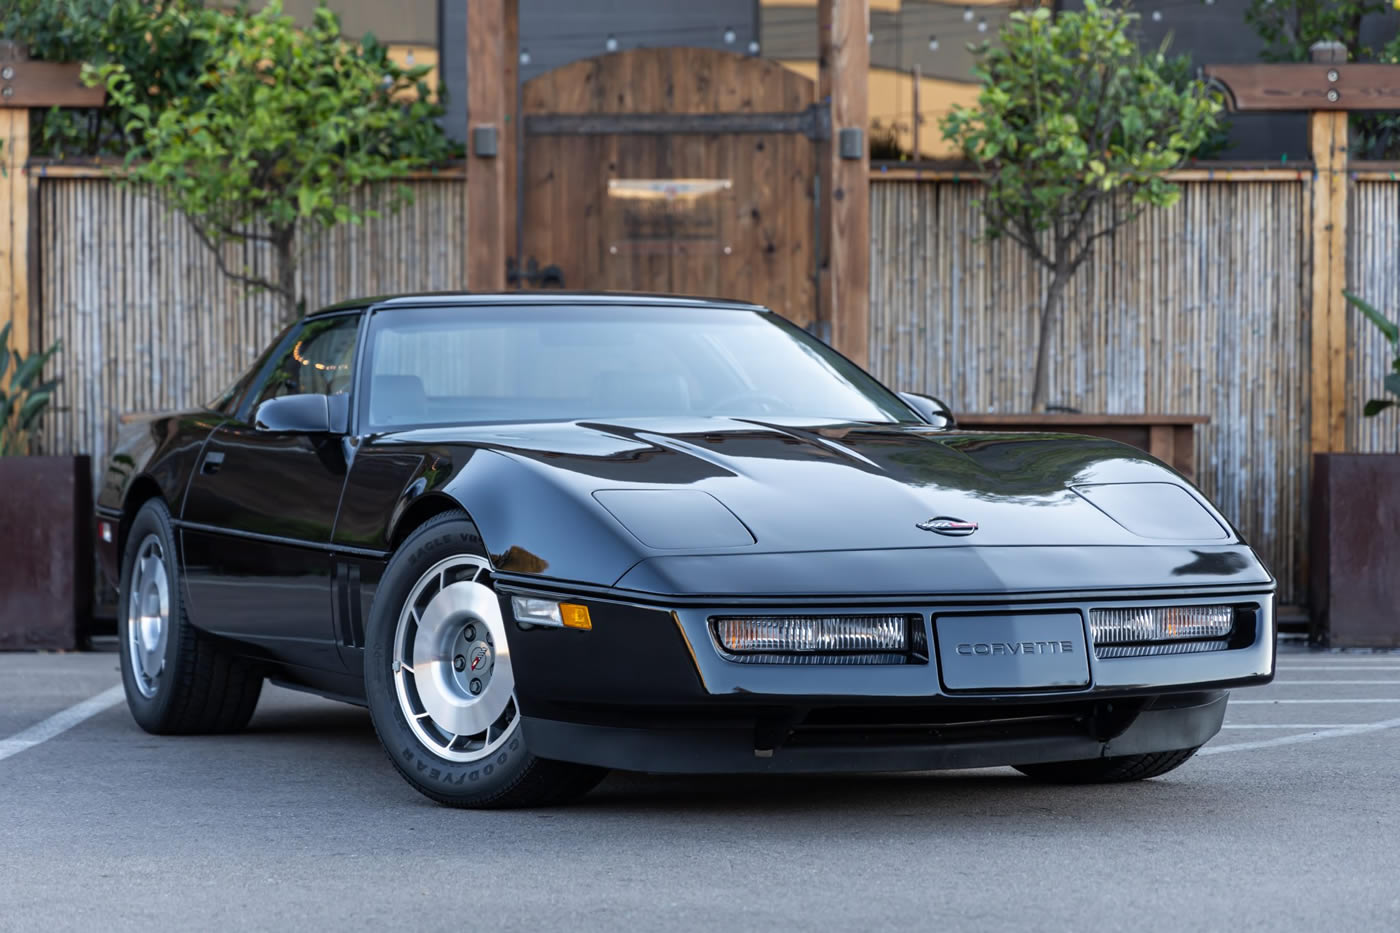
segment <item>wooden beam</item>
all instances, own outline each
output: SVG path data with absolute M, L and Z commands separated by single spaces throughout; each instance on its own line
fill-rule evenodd
M 507 128 L 506 62 L 507 0 L 474 0 L 467 4 L 467 44 L 468 172 L 466 252 L 467 286 L 474 291 L 498 291 L 504 289 L 509 209 L 514 207 L 507 199 L 507 167 L 513 160 L 513 127 Z M 494 153 L 485 150 L 494 141 Z
M 824 147 L 821 168 L 820 211 L 825 247 L 819 286 L 819 320 L 830 327 L 830 343 L 862 367 L 867 364 L 869 336 L 869 175 L 868 134 L 869 0 L 818 0 L 819 98 L 830 103 L 832 138 Z M 843 131 L 860 133 L 858 158 L 842 158 L 840 139 Z
M 1302 168 L 1201 169 L 1197 168 L 1180 169 L 1166 173 L 1166 180 L 1172 182 L 1248 182 L 1297 183 L 1311 178 L 1313 171 L 1312 163 L 1304 163 Z M 872 183 L 887 181 L 936 181 L 979 182 L 984 175 L 974 170 L 961 171 L 947 168 L 877 167 L 870 169 L 869 176 Z M 1375 175 L 1374 180 L 1383 180 L 1387 174 L 1379 172 L 1361 172 L 1358 177 L 1368 178 Z M 1400 174 L 1400 166 L 1393 174 Z
M 1400 110 L 1400 65 L 1343 63 L 1205 65 L 1204 75 L 1227 86 L 1230 109 L 1237 111 L 1376 110 Z
M 100 159 L 83 162 L 63 162 L 40 159 L 31 159 L 27 170 L 36 178 L 92 179 L 101 178 L 121 178 L 126 176 L 126 165 L 121 159 Z M 465 164 L 459 162 L 452 162 L 440 168 L 409 171 L 393 176 L 393 180 L 439 180 L 462 181 L 466 178 Z
M 80 108 L 101 107 L 105 99 L 105 89 L 101 87 L 87 87 L 81 80 L 82 63 L 34 61 L 11 58 L 0 62 L 0 107 L 25 109 L 30 108 L 67 107 Z
M 1312 452 L 1337 452 L 1346 450 L 1346 358 L 1347 350 L 1346 303 L 1341 293 L 1346 284 L 1346 246 L 1348 117 L 1345 111 L 1314 111 L 1309 118 L 1310 145 L 1316 172 L 1312 183 L 1311 280 L 1311 402 L 1310 439 Z M 1314 59 L 1337 56 L 1337 44 L 1319 43 L 1313 47 Z

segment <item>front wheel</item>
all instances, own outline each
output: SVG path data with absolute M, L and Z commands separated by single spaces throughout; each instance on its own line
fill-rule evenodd
M 1181 750 L 1075 761 L 1015 766 L 1018 770 L 1029 777 L 1050 783 L 1072 784 L 1115 783 L 1142 780 L 1159 776 L 1173 770 L 1183 764 L 1195 754 L 1198 747 Z
M 435 517 L 411 534 L 392 559 L 377 592 L 367 634 L 365 666 L 366 694 L 374 725 L 385 751 L 403 777 L 424 795 L 446 805 L 462 807 L 520 807 L 561 803 L 588 792 L 606 773 L 597 768 L 538 758 L 530 753 L 522 733 L 506 625 L 478 532 L 464 512 L 454 510 Z
M 144 504 L 131 521 L 124 552 L 120 588 L 118 630 L 121 649 L 120 667 L 128 705 L 135 721 L 146 731 L 156 734 L 197 734 L 238 732 L 249 722 L 260 696 L 263 679 L 257 667 L 220 640 L 196 628 L 189 622 L 170 512 L 162 501 L 154 498 Z

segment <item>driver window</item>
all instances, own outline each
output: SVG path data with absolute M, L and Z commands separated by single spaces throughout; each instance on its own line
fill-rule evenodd
M 255 410 L 262 402 L 283 396 L 301 394 L 322 394 L 330 396 L 347 393 L 350 388 L 359 314 L 351 314 L 309 321 L 281 346 L 273 359 L 250 409 Z

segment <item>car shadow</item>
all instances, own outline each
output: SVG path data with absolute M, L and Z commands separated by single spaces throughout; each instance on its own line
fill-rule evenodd
M 383 771 L 362 772 L 342 787 L 343 802 L 416 809 L 443 814 L 443 830 L 462 819 L 542 818 L 568 823 L 620 818 L 624 820 L 727 819 L 735 815 L 769 819 L 769 827 L 809 832 L 812 812 L 824 813 L 834 831 L 850 832 L 855 819 L 897 834 L 906 822 L 933 819 L 948 826 L 1042 825 L 1048 830 L 1070 818 L 1080 825 L 1114 826 L 1129 818 L 1157 826 L 1180 806 L 1200 807 L 1201 776 L 1190 761 L 1178 772 L 1151 781 L 1086 787 L 1048 785 L 1031 780 L 1009 768 L 907 773 L 871 773 L 828 775 L 666 775 L 613 771 L 588 795 L 567 806 L 519 811 L 452 811 L 410 791 L 385 763 Z M 290 742 L 312 770 L 383 760 L 367 709 L 347 705 L 278 698 L 258 711 L 241 741 L 266 742 L 265 753 Z M 1214 806 L 1243 805 L 1247 790 L 1212 781 L 1208 792 Z M 386 790 L 401 790 L 390 803 L 382 798 Z

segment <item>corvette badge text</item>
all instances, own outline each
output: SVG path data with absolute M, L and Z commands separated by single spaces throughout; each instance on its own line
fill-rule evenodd
M 1002 642 L 980 643 L 959 643 L 955 649 L 959 655 L 999 656 L 1060 654 L 1071 653 L 1076 649 L 1072 641 L 1038 641 L 1036 642 L 1006 643 Z

